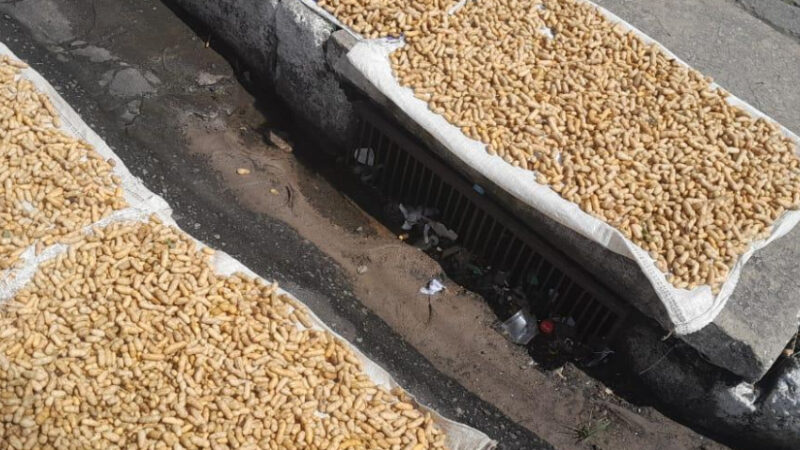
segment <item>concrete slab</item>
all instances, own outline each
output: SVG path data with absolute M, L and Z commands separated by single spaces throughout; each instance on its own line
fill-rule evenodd
M 800 93 L 794 88 L 800 79 L 800 63 L 787 67 L 788 61 L 800 61 L 800 45 L 792 39 L 777 32 L 766 23 L 750 15 L 731 1 L 724 4 L 683 0 L 679 8 L 668 5 L 653 5 L 621 0 L 616 2 L 607 0 L 599 2 L 663 43 L 691 65 L 714 77 L 725 87 L 795 131 L 800 127 Z M 771 366 L 796 330 L 800 301 L 796 295 L 800 290 L 798 271 L 794 263 L 800 256 L 800 230 L 795 230 L 771 246 L 758 252 L 745 268 L 736 292 L 725 309 L 714 322 L 699 332 L 684 336 L 684 340 L 717 365 L 751 381 L 759 380 Z M 336 66 L 341 73 L 368 95 L 394 112 L 396 118 L 470 178 L 479 182 L 541 234 L 558 242 L 562 251 L 572 256 L 642 312 L 663 324 L 668 323 L 666 312 L 646 278 L 632 262 L 597 245 L 525 206 L 453 157 L 430 136 L 391 105 L 362 79 L 358 79 L 346 67 Z M 739 70 L 755 63 L 757 69 L 750 71 Z M 781 57 L 775 58 L 776 50 Z
M 794 357 L 782 361 L 765 380 L 755 385 L 726 376 L 709 363 L 695 357 L 689 346 L 674 338 L 665 341 L 644 324 L 637 324 L 627 327 L 621 340 L 620 353 L 650 386 L 657 397 L 678 412 L 684 419 L 697 424 L 713 433 L 737 437 L 735 448 L 754 448 L 795 449 L 800 441 L 800 417 L 798 413 L 798 388 L 800 384 L 800 361 Z
M 800 91 L 796 87 L 800 81 L 800 42 L 776 30 L 769 24 L 750 14 L 733 1 L 689 0 L 676 0 L 668 2 L 640 2 L 628 0 L 598 0 L 599 4 L 609 9 L 660 42 L 695 68 L 712 77 L 725 88 L 772 117 L 796 133 L 800 131 Z M 685 337 L 686 341 L 716 364 L 752 381 L 759 379 L 768 370 L 797 328 L 797 319 L 800 308 L 797 261 L 800 257 L 800 231 L 796 230 L 758 253 L 745 268 L 737 289 L 723 313 L 710 325 L 699 332 Z M 751 4 L 763 8 L 769 1 L 753 0 Z M 629 282 L 624 284 L 625 288 L 635 286 Z
M 795 262 L 800 241 L 800 230 L 796 229 L 773 245 L 756 253 L 743 272 L 739 287 L 726 308 L 714 322 L 699 332 L 683 338 L 716 364 L 750 381 L 758 380 L 769 369 L 797 328 L 796 319 L 800 306 L 795 293 L 799 291 Z M 509 208 L 535 231 L 557 245 L 560 250 L 582 265 L 611 289 L 645 314 L 664 324 L 669 323 L 666 312 L 651 285 L 636 265 L 626 258 L 610 251 L 532 209 L 492 183 L 481 173 L 473 169 L 454 156 L 435 139 L 371 87 L 368 82 L 342 64 L 338 67 L 357 86 L 393 114 L 395 119 L 428 145 L 437 154 L 469 179 L 480 185 L 500 203 Z

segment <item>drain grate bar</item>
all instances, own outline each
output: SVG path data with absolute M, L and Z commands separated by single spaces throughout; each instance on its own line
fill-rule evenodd
M 507 273 L 510 285 L 523 287 L 535 310 L 548 316 L 567 316 L 575 319 L 578 338 L 583 341 L 602 339 L 611 340 L 627 316 L 629 308 L 622 303 L 605 287 L 584 270 L 495 203 L 488 195 L 477 192 L 469 182 L 419 144 L 403 130 L 393 125 L 369 104 L 361 102 L 356 104 L 359 121 L 353 152 L 347 154 L 351 164 L 357 152 L 367 152 L 368 156 L 360 158 L 361 166 L 370 171 L 370 181 L 385 197 L 411 205 L 436 208 L 440 213 L 439 220 L 458 233 L 460 244 L 484 265 Z M 367 158 L 372 164 L 363 164 L 363 158 Z

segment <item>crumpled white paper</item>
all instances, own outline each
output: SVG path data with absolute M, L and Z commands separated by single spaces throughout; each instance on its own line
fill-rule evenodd
M 662 324 L 679 335 L 696 332 L 714 320 L 727 303 L 737 284 L 742 268 L 754 252 L 786 234 L 800 221 L 800 211 L 788 211 L 776 221 L 768 239 L 752 243 L 749 249 L 737 262 L 717 295 L 712 294 L 710 286 L 699 286 L 692 290 L 676 289 L 656 266 L 649 254 L 610 225 L 584 212 L 575 204 L 564 199 L 548 187 L 537 183 L 533 172 L 506 164 L 500 157 L 487 154 L 484 144 L 469 138 L 442 117 L 429 110 L 425 102 L 414 97 L 411 89 L 400 86 L 392 73 L 388 55 L 404 43 L 395 39 L 361 40 L 347 54 L 348 62 L 379 91 L 437 140 L 456 157 L 525 204 L 545 214 L 552 219 L 609 249 L 635 261 L 652 285 L 668 314 L 671 324 Z M 662 46 L 631 25 L 601 7 L 594 5 L 614 23 L 618 23 L 637 34 L 645 42 L 658 44 L 666 54 L 680 62 L 686 64 Z M 738 98 L 731 96 L 728 102 L 747 111 L 755 117 L 769 118 L 764 114 Z M 800 149 L 800 138 L 782 126 L 782 132 L 795 141 Z M 322 10 L 310 0 L 305 0 L 316 11 Z M 323 12 L 323 16 L 330 18 L 330 14 Z
M 42 92 L 48 95 L 55 109 L 59 112 L 63 129 L 74 136 L 82 138 L 94 147 L 94 150 L 104 157 L 115 161 L 114 173 L 121 178 L 125 198 L 130 206 L 113 214 L 93 225 L 103 225 L 119 221 L 133 221 L 146 222 L 151 214 L 156 214 L 165 223 L 179 228 L 172 217 L 172 210 L 164 200 L 147 189 L 140 180 L 131 174 L 120 159 L 95 132 L 91 129 L 42 76 L 29 67 L 21 71 L 22 76 L 32 82 Z M 23 262 L 20 267 L 0 272 L 0 302 L 9 299 L 33 277 L 39 264 L 48 259 L 53 258 L 68 248 L 64 245 L 54 245 L 44 250 L 39 256 L 34 256 L 34 246 L 29 247 L 22 257 Z M 453 450 L 489 450 L 496 447 L 496 443 L 483 433 L 468 426 L 445 418 L 424 405 L 419 405 L 423 410 L 431 412 L 436 422 L 447 434 L 446 445 Z M 390 389 L 399 386 L 388 372 L 365 356 L 361 351 L 331 329 L 309 309 L 308 310 L 314 328 L 325 330 L 336 336 L 350 348 L 363 364 L 364 371 L 375 383 Z M 221 275 L 228 275 L 239 272 L 254 278 L 263 279 L 249 269 L 240 262 L 223 252 L 216 251 L 212 260 L 215 272 Z M 0 55 L 6 55 L 19 60 L 4 44 L 0 43 Z M 294 299 L 298 300 L 286 291 L 278 290 Z M 200 248 L 206 246 L 202 242 L 195 240 Z M 84 229 L 89 232 L 90 226 Z
M 420 293 L 426 295 L 434 295 L 440 292 L 445 289 L 444 285 L 438 278 L 433 278 L 424 286 L 420 288 Z

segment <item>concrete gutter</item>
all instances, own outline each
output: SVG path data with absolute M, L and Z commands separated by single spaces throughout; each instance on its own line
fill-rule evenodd
M 341 146 L 346 145 L 353 130 L 354 112 L 342 85 L 352 85 L 389 111 L 397 120 L 464 175 L 482 186 L 541 235 L 559 243 L 558 247 L 571 256 L 633 305 L 663 324 L 668 323 L 665 312 L 651 285 L 632 261 L 603 248 L 523 205 L 509 194 L 488 182 L 485 177 L 460 163 L 434 139 L 390 103 L 365 80 L 348 67 L 347 59 L 342 57 L 355 42 L 352 36 L 318 15 L 298 0 L 174 0 L 184 9 L 210 26 L 214 33 L 230 43 L 262 78 L 273 82 L 277 92 L 300 119 L 313 125 L 325 139 Z M 745 267 L 737 289 L 726 307 L 713 323 L 698 332 L 681 337 L 713 363 L 751 382 L 758 380 L 768 371 L 797 329 L 797 319 L 800 309 L 796 296 L 800 289 L 800 281 L 794 261 L 800 260 L 800 229 L 796 229 L 776 243 L 758 252 Z

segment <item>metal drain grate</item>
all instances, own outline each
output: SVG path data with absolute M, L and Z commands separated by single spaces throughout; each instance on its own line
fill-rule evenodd
M 370 169 L 365 178 L 387 198 L 411 205 L 422 205 L 435 208 L 440 212 L 439 220 L 458 233 L 460 244 L 483 264 L 507 272 L 510 286 L 528 286 L 525 294 L 529 300 L 538 298 L 546 316 L 572 317 L 575 321 L 578 340 L 585 342 L 601 339 L 612 340 L 628 313 L 628 308 L 589 274 L 484 195 L 477 192 L 469 182 L 416 142 L 404 131 L 393 125 L 367 103 L 357 103 L 359 124 L 350 156 Z M 524 281 L 534 278 L 538 281 L 534 286 Z M 541 301 L 542 293 L 547 293 L 546 299 Z

